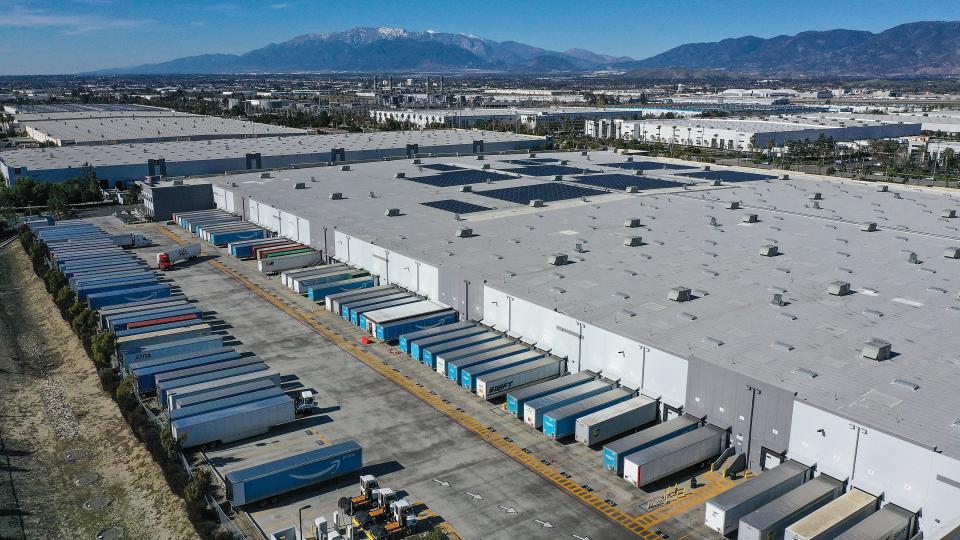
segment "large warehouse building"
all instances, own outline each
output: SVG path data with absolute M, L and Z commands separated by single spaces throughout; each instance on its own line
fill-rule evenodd
M 960 333 L 949 331 L 960 323 L 960 221 L 954 217 L 960 198 L 953 194 L 903 186 L 881 191 L 871 184 L 814 177 L 786 178 L 732 169 L 704 170 L 689 162 L 637 161 L 608 151 L 513 156 L 455 157 L 361 163 L 349 167 L 318 167 L 189 180 L 185 183 L 212 182 L 215 205 L 380 276 L 381 282 L 394 283 L 460 310 L 461 314 L 568 359 L 570 371 L 593 370 L 731 432 L 731 441 L 756 470 L 791 458 L 921 515 L 921 530 L 930 537 L 960 516 L 960 361 Z
M 758 119 L 666 119 L 630 120 L 614 119 L 616 120 L 585 121 L 585 134 L 590 137 L 619 139 L 724 149 L 734 149 L 746 151 L 761 150 L 770 146 L 781 147 L 792 141 L 815 140 L 822 135 L 830 137 L 837 141 L 851 141 L 920 135 L 922 125 L 918 122 L 871 122 L 859 120 L 807 119 L 768 120 Z
M 702 111 L 695 109 L 665 107 L 632 107 L 610 108 L 584 107 L 546 107 L 544 108 L 500 108 L 447 110 L 437 109 L 379 110 L 369 112 L 371 117 L 379 123 L 385 123 L 389 120 L 400 122 L 408 122 L 417 127 L 426 127 L 438 125 L 449 127 L 470 127 L 482 122 L 493 122 L 509 125 L 516 125 L 534 129 L 539 125 L 550 122 L 579 121 L 586 119 L 609 119 L 671 113 L 678 116 L 692 116 Z
M 305 130 L 218 117 L 189 114 L 166 109 L 155 109 L 89 110 L 50 112 L 15 113 L 14 129 L 21 131 L 38 142 L 58 146 L 133 143 L 194 140 L 230 139 L 267 136 L 291 136 L 308 134 Z
M 277 168 L 337 161 L 367 160 L 427 153 L 468 153 L 481 151 L 494 152 L 536 148 L 546 142 L 545 138 L 500 132 L 471 130 L 433 130 L 429 131 L 359 133 L 308 136 L 292 138 L 263 137 L 228 140 L 191 141 L 12 150 L 0 153 L 0 170 L 10 184 L 20 177 L 49 182 L 57 182 L 76 177 L 85 162 L 94 167 L 99 178 L 115 183 L 142 179 L 147 176 L 179 176 L 217 174 L 229 171 Z

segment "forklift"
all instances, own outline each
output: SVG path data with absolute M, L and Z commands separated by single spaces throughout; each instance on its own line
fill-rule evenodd
M 418 521 L 410 503 L 404 499 L 400 499 L 390 503 L 390 512 L 389 521 L 384 524 L 374 524 L 367 532 L 367 536 L 369 540 L 399 540 L 417 532 Z

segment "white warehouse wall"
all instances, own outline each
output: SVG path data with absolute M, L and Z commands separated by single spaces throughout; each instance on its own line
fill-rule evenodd
M 512 335 L 518 335 L 557 356 L 568 358 L 568 371 L 577 372 L 582 370 L 603 371 L 604 378 L 621 379 L 621 384 L 641 391 L 646 395 L 660 398 L 666 403 L 675 407 L 683 406 L 685 400 L 688 364 L 686 360 L 595 326 L 583 323 L 569 316 L 512 296 L 485 285 L 484 290 L 484 323 Z M 573 334 L 559 330 L 557 326 L 570 330 Z M 578 334 L 583 338 L 578 348 Z
M 381 284 L 395 284 L 424 296 L 433 301 L 439 301 L 439 273 L 436 267 L 357 238 L 338 230 L 334 231 L 333 254 L 338 260 L 367 270 L 380 277 Z
M 851 485 L 875 495 L 883 495 L 886 502 L 893 503 L 913 511 L 923 510 L 920 523 L 925 536 L 934 536 L 938 529 L 960 516 L 960 462 L 929 449 L 854 422 L 799 401 L 794 406 L 788 457 L 808 465 L 816 465 L 819 471 L 839 479 L 849 479 Z

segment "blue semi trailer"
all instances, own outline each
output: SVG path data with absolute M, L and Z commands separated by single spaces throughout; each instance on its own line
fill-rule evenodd
M 312 301 L 324 301 L 327 295 L 357 289 L 370 288 L 376 286 L 376 280 L 371 277 L 365 277 L 318 285 L 307 288 L 307 297 Z
M 351 440 L 310 451 L 227 473 L 225 480 L 227 498 L 234 507 L 239 507 L 352 473 L 359 472 L 362 467 L 362 449 L 358 443 Z
M 375 325 L 375 337 L 380 340 L 388 342 L 398 339 L 402 333 L 405 333 L 440 327 L 454 323 L 458 321 L 459 313 L 453 310 L 443 312 L 425 315 L 418 317 L 380 324 Z
M 88 296 L 87 301 L 90 308 L 95 310 L 103 307 L 132 302 L 169 297 L 171 293 L 171 288 L 169 284 L 164 283 L 143 287 L 138 287 L 113 291 L 96 293 Z
M 467 321 L 454 323 L 418 331 L 405 333 L 399 336 L 399 340 L 398 347 L 403 353 L 410 354 L 410 347 L 409 342 L 418 339 L 423 339 L 439 335 L 445 333 L 474 326 L 474 323 Z

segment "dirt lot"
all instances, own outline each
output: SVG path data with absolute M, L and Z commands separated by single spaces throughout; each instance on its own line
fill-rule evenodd
M 122 527 L 122 538 L 174 539 L 197 538 L 182 501 L 169 490 L 159 467 L 132 434 L 111 398 L 100 387 L 96 371 L 81 345 L 60 316 L 40 280 L 34 276 L 24 251 L 15 243 L 0 251 L 0 434 L 3 438 L 0 453 L 0 538 L 62 538 L 93 539 L 106 527 Z

